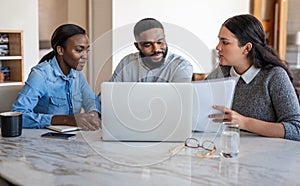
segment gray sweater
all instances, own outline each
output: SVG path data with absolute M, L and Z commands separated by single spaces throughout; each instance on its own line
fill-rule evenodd
M 237 83 L 232 108 L 233 110 L 245 116 L 265 121 L 282 123 L 285 129 L 285 134 L 284 138 L 287 139 L 300 141 L 300 109 L 298 100 L 293 86 L 287 74 L 283 68 L 279 67 L 275 67 L 267 70 L 265 69 L 261 69 L 254 79 L 247 85 L 241 77 Z M 230 67 L 219 66 L 206 78 L 209 79 L 221 78 L 230 76 Z

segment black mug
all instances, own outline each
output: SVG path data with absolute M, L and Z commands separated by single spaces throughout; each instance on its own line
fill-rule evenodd
M 1 133 L 3 137 L 16 137 L 21 135 L 22 133 L 22 113 L 20 112 L 2 112 L 4 113 L 0 113 L 1 121 Z

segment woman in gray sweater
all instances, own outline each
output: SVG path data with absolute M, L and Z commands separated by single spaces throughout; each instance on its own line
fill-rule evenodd
M 216 122 L 227 122 L 238 123 L 241 129 L 255 133 L 262 136 L 282 138 L 300 141 L 300 109 L 298 99 L 294 88 L 292 84 L 292 77 L 286 66 L 280 59 L 275 51 L 267 45 L 264 31 L 262 26 L 258 19 L 251 15 L 246 14 L 232 17 L 225 21 L 221 28 L 218 36 L 219 42 L 216 48 L 219 55 L 220 64 L 206 79 L 210 79 L 234 76 L 238 78 L 233 102 L 232 109 L 226 108 L 219 106 L 214 106 L 214 109 L 222 111 L 225 114 L 212 114 L 208 116 Z

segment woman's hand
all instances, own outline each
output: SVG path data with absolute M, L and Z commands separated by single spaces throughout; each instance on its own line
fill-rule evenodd
M 246 117 L 228 108 L 221 106 L 213 106 L 213 108 L 222 112 L 223 113 L 217 114 L 210 114 L 208 117 L 213 119 L 214 122 L 219 122 L 219 123 L 223 122 L 227 122 L 236 123 L 241 125 L 245 121 Z
M 101 128 L 101 121 L 97 112 L 95 111 L 94 111 L 87 113 L 83 113 L 75 114 L 75 119 L 78 127 L 82 128 L 84 130 L 97 130 Z
M 262 121 L 254 118 L 246 117 L 228 108 L 221 106 L 213 106 L 213 108 L 222 112 L 223 113 L 217 114 L 211 114 L 210 113 L 209 118 L 213 118 L 214 123 L 215 122 L 231 122 L 240 125 L 240 129 L 255 133 L 262 136 L 275 137 L 284 138 L 285 132 L 285 130 L 283 124 L 279 123 Z

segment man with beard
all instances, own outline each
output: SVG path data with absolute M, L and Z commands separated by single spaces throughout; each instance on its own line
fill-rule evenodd
M 193 67 L 187 60 L 180 56 L 169 51 L 168 52 L 168 48 L 165 37 L 164 28 L 160 22 L 152 18 L 146 18 L 141 20 L 135 25 L 134 30 L 134 34 L 136 42 L 134 44 L 139 52 L 127 55 L 121 61 L 116 68 L 112 77 L 109 81 L 116 82 L 190 82 L 192 77 L 193 71 Z

